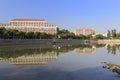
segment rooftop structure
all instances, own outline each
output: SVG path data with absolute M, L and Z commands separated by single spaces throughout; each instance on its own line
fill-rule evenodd
M 14 20 L 10 20 L 13 21 L 46 21 L 43 19 L 12 19 Z

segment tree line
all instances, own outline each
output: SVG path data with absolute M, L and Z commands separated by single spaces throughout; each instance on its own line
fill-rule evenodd
M 116 32 L 118 31 L 115 29 L 111 29 L 113 30 L 108 30 L 107 37 L 110 39 L 120 39 L 120 32 Z
M 85 35 L 81 34 L 80 35 L 76 35 L 72 32 L 69 31 L 65 29 L 59 30 L 61 29 L 57 28 L 57 33 L 55 34 L 48 34 L 44 32 L 24 32 L 13 29 L 7 29 L 3 27 L 0 27 L 0 39 L 55 39 L 53 38 L 57 39 L 55 38 L 60 39 L 119 39 L 120 37 L 120 32 L 117 32 L 116 29 L 108 30 L 107 37 L 102 35 L 103 34 L 98 34 L 93 36 L 92 34 Z
M 24 32 L 12 29 L 7 29 L 3 27 L 1 27 L 0 30 L 0 38 L 3 39 L 50 39 L 56 35 L 47 34 L 45 33 L 35 32 Z
M 74 35 L 76 34 L 65 29 L 59 30 L 59 29 L 58 27 L 57 34 L 58 38 L 65 39 L 88 39 L 92 38 L 92 34 L 86 35 L 81 34 L 79 35 Z
M 49 34 L 42 32 L 44 33 L 38 32 L 24 32 L 13 29 L 7 29 L 3 27 L 0 27 L 0 39 L 52 39 L 56 38 L 63 39 L 89 39 L 93 36 L 91 34 L 89 35 L 85 35 L 81 34 L 76 36 L 74 33 L 69 31 L 65 29 L 59 30 L 61 29 L 57 28 L 57 33 L 55 34 Z

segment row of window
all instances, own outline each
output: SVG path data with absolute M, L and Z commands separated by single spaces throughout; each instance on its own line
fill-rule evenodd
M 30 26 L 39 27 L 55 27 L 57 26 L 45 25 L 15 25 L 13 26 L 22 27 L 26 27 L 24 26 L 32 27 Z
M 33 28 L 14 28 L 20 31 L 27 32 L 41 32 L 52 33 L 56 33 L 56 29 L 47 29 L 41 28 L 43 29 L 35 28 L 37 29 Z
M 45 23 L 35 22 L 10 22 L 10 25 L 19 25 L 17 24 L 22 25 L 54 25 L 52 24 Z
M 55 27 L 56 25 L 44 24 L 36 25 L 38 24 L 33 25 L 27 24 L 11 24 L 11 26 L 31 26 L 44 27 Z
M 9 26 L 9 24 L 0 24 L 0 26 L 6 27 L 4 26 Z
M 10 24 L 46 24 L 48 23 L 42 22 L 10 22 Z

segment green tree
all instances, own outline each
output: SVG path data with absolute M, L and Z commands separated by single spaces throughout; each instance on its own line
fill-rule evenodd
M 40 38 L 40 32 L 35 32 L 34 35 L 35 38 L 38 39 Z
M 26 38 L 26 32 L 24 32 L 20 31 L 19 34 L 18 34 L 20 39 L 22 39 Z
M 86 36 L 82 34 L 80 34 L 79 37 L 79 39 L 86 39 Z
M 86 39 L 90 39 L 92 36 L 92 34 L 88 34 L 87 36 L 86 34 Z
M 47 38 L 47 34 L 44 32 L 42 33 L 41 34 L 41 39 L 46 39 Z
M 3 27 L 0 27 L 0 38 L 3 38 L 4 32 L 7 30 Z
M 35 33 L 31 32 L 27 32 L 26 35 L 27 38 L 29 39 L 33 38 L 33 34 Z
M 9 31 L 7 30 L 5 30 L 3 34 L 3 38 L 5 39 L 9 38 L 10 34 L 9 36 Z
M 110 30 L 108 30 L 107 37 L 110 38 L 111 38 L 111 34 Z
M 97 39 L 104 39 L 105 37 L 103 35 L 99 34 L 94 37 Z
M 113 29 L 112 32 L 112 38 L 116 38 L 116 29 Z
M 120 39 L 120 32 L 116 34 L 116 38 L 119 39 Z

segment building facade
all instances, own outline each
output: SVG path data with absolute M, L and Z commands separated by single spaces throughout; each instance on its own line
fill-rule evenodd
M 94 35 L 96 33 L 94 29 L 90 28 L 77 28 L 76 30 L 75 28 L 75 33 L 74 31 L 75 35 L 81 35 L 79 34 L 87 35 L 91 34 Z
M 14 19 L 12 20 L 7 23 L 0 23 L 0 27 L 10 28 L 11 29 L 15 29 L 19 31 L 28 32 L 44 32 L 48 34 L 56 34 L 57 32 L 57 25 L 53 24 L 51 24 L 47 23 L 47 21 L 43 19 Z

